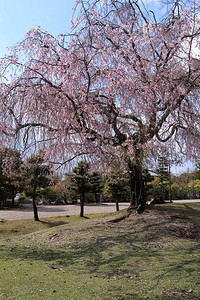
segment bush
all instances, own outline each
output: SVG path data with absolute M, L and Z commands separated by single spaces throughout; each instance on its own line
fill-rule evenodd
M 24 192 L 23 191 L 20 195 L 20 196 L 15 202 L 16 205 L 25 204 L 30 204 L 31 202 L 31 201 L 30 197 L 26 196 Z

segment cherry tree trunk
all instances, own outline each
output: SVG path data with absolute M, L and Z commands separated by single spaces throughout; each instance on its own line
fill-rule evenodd
M 146 204 L 145 203 L 145 195 L 144 182 L 142 174 L 142 167 L 138 160 L 136 163 L 132 162 L 129 158 L 128 165 L 129 170 L 130 194 L 130 207 L 137 207 L 140 205 Z

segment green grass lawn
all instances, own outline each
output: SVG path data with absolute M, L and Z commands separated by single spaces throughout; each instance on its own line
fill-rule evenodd
M 40 223 L 31 220 L 9 221 L 0 224 L 0 299 L 71 299 L 75 300 L 102 299 L 200 299 L 200 204 L 166 204 L 151 207 L 141 215 L 132 214 L 129 218 L 117 223 L 107 222 L 119 216 L 124 212 L 98 215 L 88 215 L 89 219 L 76 217 L 63 217 L 43 219 Z

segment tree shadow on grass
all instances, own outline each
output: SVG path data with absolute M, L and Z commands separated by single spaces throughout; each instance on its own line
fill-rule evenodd
M 200 272 L 200 257 L 192 258 L 186 258 L 179 261 L 170 262 L 168 266 L 164 269 L 159 272 L 154 278 L 154 283 L 149 290 L 150 291 L 154 290 L 159 284 L 165 281 L 171 281 L 172 283 L 171 287 L 164 291 L 165 294 L 162 299 L 200 299 L 200 295 L 198 291 L 199 289 L 195 292 L 196 286 L 199 285 L 199 281 L 197 282 Z M 176 283 L 172 282 L 174 281 L 185 282 L 186 278 L 191 283 L 190 289 L 186 290 L 182 288 L 177 288 Z M 192 247 L 188 249 L 190 257 L 194 250 L 195 252 L 200 250 L 200 246 L 195 246 L 197 247 Z
M 193 216 L 200 217 L 200 203 L 188 203 L 186 204 L 175 204 L 175 207 L 173 204 L 157 205 L 151 207 L 151 209 L 155 211 L 160 214 L 167 213 L 171 215 L 175 214 L 176 215 L 186 219 L 189 217 L 192 218 Z
M 107 266 L 110 271 L 115 270 L 122 267 L 130 257 L 135 255 L 140 257 L 145 260 L 152 256 L 156 256 L 158 257 L 161 255 L 155 250 L 149 249 L 133 243 L 133 239 L 128 235 L 124 234 L 119 237 L 98 237 L 93 240 L 80 242 L 76 241 L 75 243 L 63 245 L 57 248 L 55 245 L 39 246 L 35 240 L 36 245 L 30 246 L 23 245 L 18 243 L 13 246 L 7 245 L 6 258 L 16 257 L 17 258 L 24 258 L 37 261 L 54 262 L 61 267 L 61 266 L 66 267 L 74 265 L 81 262 L 82 266 L 87 268 L 91 272 L 97 272 L 103 266 Z M 54 240 L 56 243 L 56 235 Z
M 61 225 L 65 225 L 69 224 L 69 222 L 60 220 L 61 221 L 57 220 L 58 221 L 54 220 L 49 221 L 47 220 L 40 220 L 40 223 L 45 224 L 43 225 L 50 227 L 48 228 L 56 227 Z
M 200 225 L 199 221 L 200 217 L 200 206 L 196 206 L 196 208 L 194 204 L 179 204 L 178 206 L 164 205 L 155 206 L 151 207 L 151 212 L 154 212 L 154 217 L 146 222 L 145 217 L 137 220 L 135 225 L 139 228 L 137 232 L 143 232 L 145 237 L 146 242 L 151 241 L 155 241 L 163 238 L 172 237 L 189 239 L 198 240 L 200 239 Z M 141 225 L 138 224 L 141 223 Z
M 122 234 L 119 236 L 101 236 L 91 240 L 72 243 L 71 245 L 64 244 L 58 247 L 50 247 L 48 244 L 47 247 L 36 245 L 33 246 L 16 244 L 12 246 L 8 245 L 2 249 L 5 254 L 4 259 L 11 259 L 16 258 L 22 260 L 30 261 L 31 264 L 41 262 L 45 263 L 50 268 L 56 270 L 66 268 L 73 271 L 78 275 L 86 273 L 93 277 L 103 279 L 115 280 L 115 278 L 128 280 L 132 280 L 132 285 L 136 281 L 140 281 L 145 276 L 149 276 L 148 269 L 156 259 L 155 270 L 152 269 L 151 279 L 146 278 L 151 283 L 148 286 L 149 292 L 152 292 L 159 284 L 165 280 L 172 280 L 184 277 L 193 278 L 194 271 L 200 273 L 199 255 L 195 255 L 196 253 L 200 252 L 200 245 L 197 244 L 187 248 L 185 252 L 186 256 L 176 260 L 172 249 L 165 254 L 169 256 L 169 262 L 165 261 L 165 257 L 160 249 L 156 249 L 148 248 L 144 245 L 134 242 L 134 238 L 128 234 Z M 120 290 L 118 299 L 131 299 L 132 293 L 120 298 Z M 144 299 L 138 295 L 135 294 L 133 299 Z
M 116 276 L 129 276 L 136 278 L 145 272 L 155 259 L 159 267 L 165 268 L 154 272 L 153 282 L 150 289 L 153 289 L 164 278 L 168 277 L 172 279 L 187 274 L 191 277 L 194 271 L 200 273 L 199 256 L 195 254 L 200 252 L 200 246 L 198 243 L 188 244 L 187 250 L 183 248 L 185 244 L 180 244 L 183 250 L 178 249 L 179 254 L 185 253 L 186 257 L 178 259 L 174 259 L 176 248 L 167 244 L 167 250 L 158 247 L 160 242 L 178 232 L 172 232 L 165 227 L 174 223 L 172 215 L 178 216 L 178 229 L 188 221 L 182 219 L 183 213 L 178 214 L 179 210 L 164 208 L 166 215 L 161 212 L 156 207 L 153 209 L 158 211 L 157 224 L 154 219 L 145 222 L 142 216 L 134 217 L 119 224 L 101 224 L 92 232 L 93 236 L 89 234 L 94 224 L 78 231 L 80 238 L 76 237 L 76 233 L 71 229 L 62 232 L 62 236 L 57 232 L 53 239 L 46 237 L 41 243 L 35 239 L 33 245 L 20 243 L 12 245 L 10 244 L 4 245 L 5 259 L 19 258 L 37 262 L 40 261 L 44 262 L 51 268 L 58 269 L 64 267 L 73 269 L 80 274 L 86 271 L 93 276 L 112 279 Z M 189 212 L 190 221 L 192 222 L 191 214 L 196 212 Z M 72 230 L 72 238 L 68 240 L 67 235 L 70 236 Z M 183 237 L 177 237 L 177 240 L 183 241 Z M 164 259 L 169 255 L 169 263 Z M 183 210 L 185 214 L 186 208 L 184 204 Z M 63 241 L 63 233 L 66 237 Z M 194 254 L 193 258 L 190 257 Z

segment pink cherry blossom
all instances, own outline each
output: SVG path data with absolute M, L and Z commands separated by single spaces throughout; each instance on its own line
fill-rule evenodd
M 0 126 L 2 143 L 18 143 L 19 148 L 31 149 L 35 146 L 44 149 L 51 160 L 67 162 L 79 156 L 90 157 L 106 161 L 113 156 L 118 156 L 126 161 L 130 172 L 130 179 L 133 195 L 131 204 L 143 202 L 142 179 L 142 167 L 144 162 L 152 152 L 161 147 L 172 148 L 177 155 L 181 153 L 189 157 L 199 157 L 200 146 L 199 131 L 199 108 L 200 64 L 194 53 L 193 41 L 195 37 L 195 52 L 200 51 L 199 28 L 196 23 L 199 12 L 199 2 L 191 7 L 179 7 L 179 14 L 172 8 L 163 20 L 157 21 L 155 11 L 153 19 L 136 1 L 126 1 L 121 2 L 113 0 L 104 7 L 94 1 L 90 1 L 83 7 L 83 2 L 77 1 L 79 15 L 72 22 L 72 34 L 68 37 L 62 33 L 57 39 L 39 28 L 27 32 L 27 38 L 13 48 L 10 55 L 1 61 L 1 79 L 7 71 L 13 78 L 9 83 L 2 79 L 1 88 L 1 119 Z

